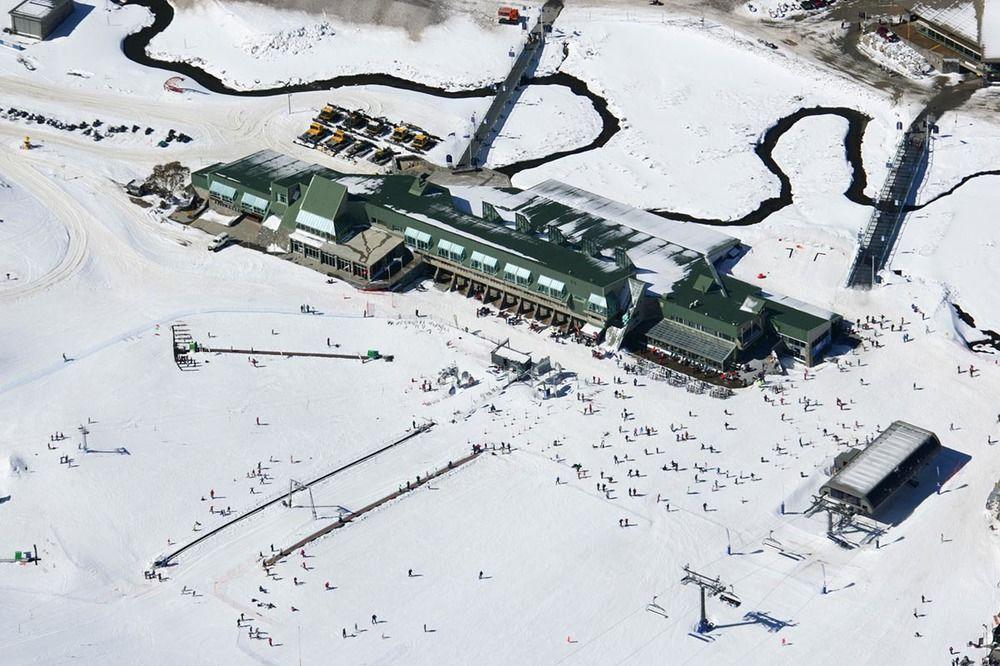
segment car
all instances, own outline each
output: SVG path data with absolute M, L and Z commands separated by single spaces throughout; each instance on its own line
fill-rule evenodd
M 222 249 L 232 241 L 232 237 L 227 233 L 220 233 L 211 240 L 208 246 L 208 249 L 213 252 L 217 252 Z
M 883 24 L 878 26 L 875 32 L 877 36 L 890 43 L 894 43 L 899 41 L 899 37 L 893 32 L 889 30 L 887 26 Z

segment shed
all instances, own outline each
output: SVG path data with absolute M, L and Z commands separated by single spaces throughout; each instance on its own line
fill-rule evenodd
M 858 508 L 869 515 L 876 513 L 889 497 L 914 476 L 942 448 L 939 439 L 933 432 L 902 421 L 895 421 L 868 446 L 837 472 L 821 487 L 820 494 Z
M 16 34 L 44 39 L 66 18 L 73 12 L 75 7 L 73 0 L 24 0 L 9 12 L 11 23 L 11 31 Z
M 522 352 L 512 349 L 509 345 L 509 341 L 505 341 L 496 347 L 491 353 L 491 362 L 495 365 L 506 370 L 513 369 L 521 371 L 525 371 L 530 369 L 532 364 L 530 354 Z

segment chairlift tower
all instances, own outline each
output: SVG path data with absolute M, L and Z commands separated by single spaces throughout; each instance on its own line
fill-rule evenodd
M 718 576 L 714 579 L 690 569 L 689 565 L 684 565 L 683 570 L 685 574 L 681 581 L 682 584 L 694 584 L 700 588 L 700 619 L 697 629 L 698 633 L 709 633 L 715 626 L 708 620 L 706 610 L 706 597 L 717 597 L 723 602 L 735 608 L 740 606 L 742 602 L 732 589 L 732 586 L 725 585 Z
M 82 424 L 78 426 L 78 430 L 81 434 L 82 439 L 82 443 L 79 448 L 85 452 L 89 452 L 87 440 L 87 436 L 89 433 L 89 429 L 84 425 Z
M 805 513 L 807 517 L 812 516 L 821 511 L 827 512 L 827 531 L 829 536 L 834 536 L 853 521 L 858 512 L 855 508 L 841 502 L 830 499 L 823 495 L 813 496 L 813 503 Z M 838 517 L 837 524 L 834 526 L 834 516 Z
M 287 503 L 289 508 L 293 508 L 292 499 L 293 493 L 297 490 L 307 490 L 309 495 L 309 499 L 312 516 L 314 520 L 318 519 L 311 487 L 293 479 L 289 479 L 289 490 Z

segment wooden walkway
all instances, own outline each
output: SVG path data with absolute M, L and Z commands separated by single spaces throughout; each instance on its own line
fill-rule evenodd
M 486 450 L 480 450 L 456 461 L 451 461 L 445 466 L 435 471 L 402 489 L 394 492 L 371 503 L 353 512 L 341 516 L 338 520 L 307 536 L 270 557 L 263 560 L 264 568 L 270 567 L 306 545 L 335 530 L 344 526 L 359 517 L 426 484 L 431 481 L 475 459 Z
M 168 567 L 179 555 L 234 525 L 268 508 L 281 501 L 289 498 L 289 493 L 282 493 L 281 495 L 235 517 L 219 526 L 212 529 L 190 542 L 154 561 L 153 568 Z M 335 475 L 361 464 L 431 429 L 436 423 L 430 422 L 412 431 L 381 448 L 297 487 L 292 494 L 303 490 L 328 479 Z

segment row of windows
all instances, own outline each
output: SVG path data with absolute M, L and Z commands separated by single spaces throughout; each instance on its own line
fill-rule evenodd
M 550 297 L 561 299 L 566 297 L 568 293 L 564 282 L 542 275 L 536 277 L 527 269 L 508 262 L 504 264 L 502 275 L 503 280 L 521 287 L 529 287 L 533 284 L 537 292 Z M 423 251 L 432 251 L 433 243 L 430 234 L 411 227 L 401 228 L 396 225 L 390 225 L 394 231 L 403 232 L 405 244 L 410 248 Z M 491 276 L 497 276 L 499 272 L 499 261 L 494 257 L 476 251 L 471 254 L 469 265 L 472 270 Z M 466 255 L 465 248 L 453 242 L 442 239 L 437 244 L 435 252 L 437 256 L 458 263 L 464 262 Z M 606 317 L 609 311 L 605 297 L 593 293 L 587 304 L 587 310 Z
M 932 28 L 918 24 L 917 28 L 918 32 L 934 40 L 947 46 L 953 50 L 963 54 L 975 61 L 981 61 L 981 55 Z
M 495 260 L 491 263 L 486 263 L 487 258 L 480 259 L 474 256 L 471 260 L 470 263 L 472 269 L 492 276 L 497 274 L 497 265 Z
M 711 329 L 701 324 L 689 321 L 681 317 L 673 315 L 666 317 L 671 320 L 721 339 L 732 341 L 735 341 L 734 337 L 725 333 Z
M 587 310 L 595 313 L 602 316 L 607 316 L 608 312 L 608 308 L 606 306 L 602 306 L 593 302 L 588 302 L 587 306 Z
M 564 286 L 555 288 L 550 286 L 544 286 L 540 284 L 536 287 L 539 292 L 548 296 L 557 298 L 565 295 L 566 291 Z
M 303 224 L 297 224 L 297 228 L 301 229 L 315 236 L 320 237 L 332 242 L 336 242 L 336 239 L 334 235 L 329 233 L 318 230 Z
M 368 268 L 361 264 L 339 257 L 330 254 L 292 239 L 291 246 L 292 251 L 303 254 L 305 257 L 320 261 L 321 263 L 355 275 L 367 279 L 369 276 Z

